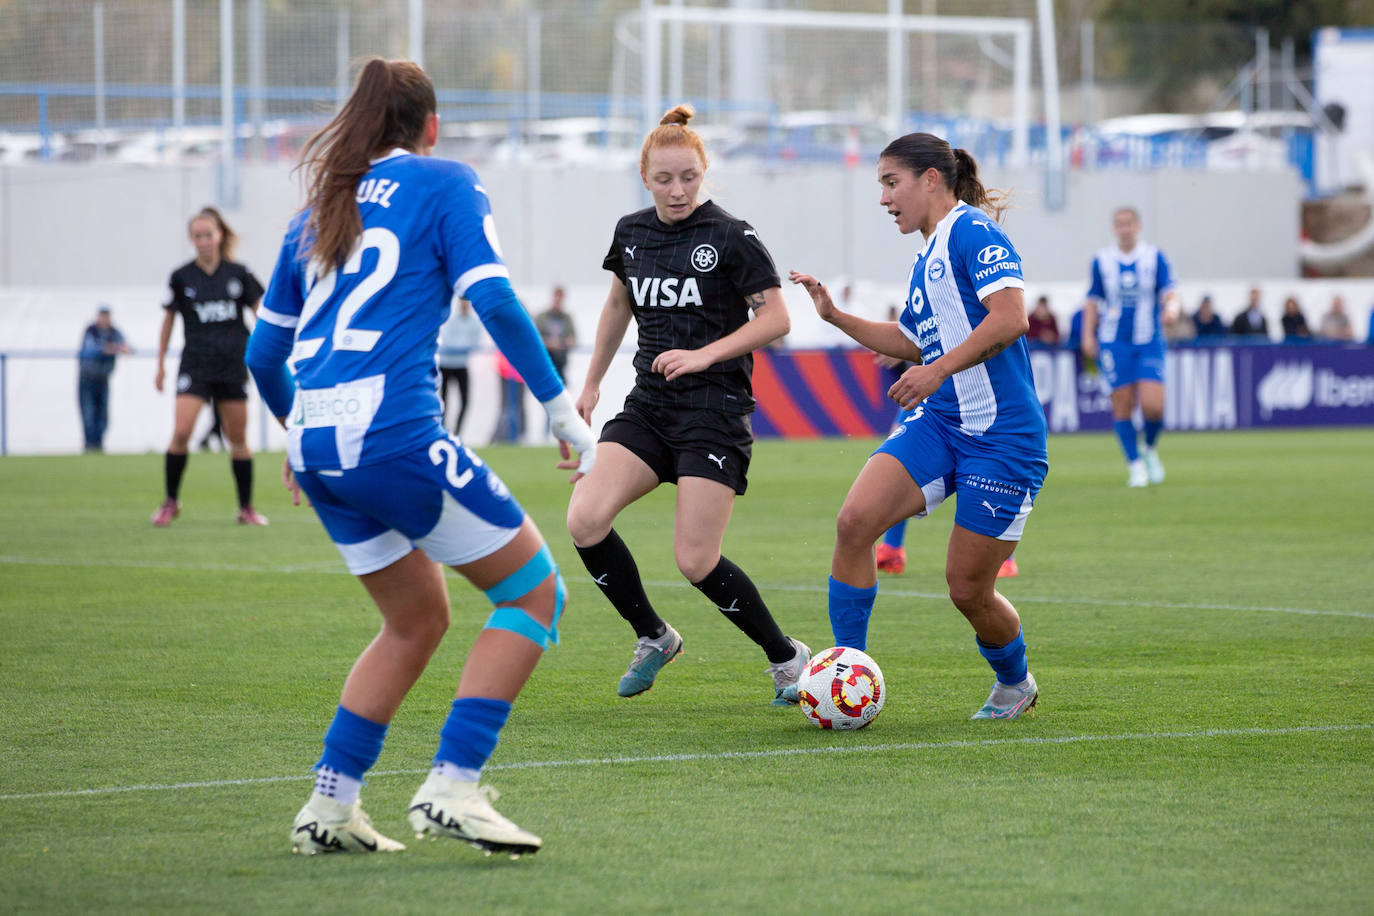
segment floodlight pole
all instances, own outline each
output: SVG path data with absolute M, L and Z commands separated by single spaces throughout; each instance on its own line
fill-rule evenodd
M 1046 206 L 1052 211 L 1063 209 L 1065 202 L 1065 182 L 1056 44 L 1054 21 L 1053 0 L 1038 0 L 1037 5 L 1040 40 L 1041 61 L 1046 125 Z
M 234 0 L 220 0 L 221 143 L 219 200 L 222 205 L 232 207 L 238 204 L 238 194 L 236 168 L 235 105 L 234 92 Z
M 105 152 L 106 128 L 105 44 L 104 39 L 104 3 L 98 0 L 93 5 L 95 101 L 95 116 L 97 132 L 97 157 L 103 157 Z
M 173 106 L 173 131 L 176 144 L 176 158 L 180 160 L 181 138 L 185 130 L 186 108 L 186 28 L 185 0 L 173 0 L 173 39 L 172 62 Z
M 887 65 L 888 73 L 888 129 L 891 136 L 896 137 L 904 133 L 905 116 L 906 60 L 905 52 L 908 34 L 902 29 L 903 0 L 888 0 L 888 14 L 892 22 L 887 31 L 888 57 Z
M 266 153 L 265 139 L 263 135 L 265 112 L 264 88 L 265 84 L 265 30 L 263 0 L 250 0 L 248 8 L 249 54 L 249 120 L 254 126 L 252 149 L 258 159 L 264 158 Z
M 409 0 L 408 33 L 409 56 L 414 63 L 422 68 L 424 67 L 424 51 L 423 47 L 424 29 L 424 5 L 423 0 Z

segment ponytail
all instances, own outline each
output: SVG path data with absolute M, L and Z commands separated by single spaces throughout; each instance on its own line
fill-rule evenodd
M 956 198 L 980 209 L 992 216 L 998 223 L 1008 207 L 1008 194 L 999 190 L 985 188 L 980 179 L 976 162 L 964 148 L 956 148 L 952 150 L 955 163 L 955 174 L 952 189 Z
M 946 141 L 929 133 L 914 133 L 892 140 L 879 156 L 894 159 L 918 175 L 924 174 L 927 169 L 934 168 L 940 173 L 946 185 L 957 199 L 980 209 L 999 221 L 1008 207 L 1008 194 L 999 190 L 985 188 L 979 177 L 976 160 L 963 148 L 952 149 Z
M 363 67 L 353 92 L 335 117 L 308 140 L 302 149 L 300 167 L 306 170 L 308 222 L 301 242 L 307 246 L 308 257 L 325 272 L 342 264 L 351 253 L 363 228 L 355 197 L 357 185 L 371 167 L 371 159 L 396 147 L 418 151 L 428 117 L 438 110 L 433 85 L 422 69 L 412 62 L 370 58 Z

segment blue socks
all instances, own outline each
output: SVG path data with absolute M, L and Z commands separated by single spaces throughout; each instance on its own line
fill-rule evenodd
M 1144 440 L 1147 448 L 1153 448 L 1158 438 L 1163 425 L 1163 420 L 1151 420 L 1147 418 L 1144 421 Z
M 878 589 L 876 584 L 869 588 L 858 588 L 839 581 L 832 576 L 829 579 L 829 614 L 836 645 L 865 650 L 868 624 Z
M 1026 645 L 1019 630 L 1016 637 L 1012 642 L 1000 647 L 990 646 L 975 637 L 980 652 L 995 672 L 998 682 L 1010 686 L 1019 684 L 1027 678 Z
M 449 714 L 441 730 L 441 738 L 435 758 L 436 764 L 445 761 L 473 770 L 480 770 L 488 760 L 498 741 L 499 732 L 506 722 L 512 708 L 511 702 L 487 698 L 463 697 L 454 700 Z
M 883 542 L 889 546 L 899 548 L 903 546 L 905 533 L 908 520 L 905 519 L 891 526 L 883 535 Z
M 1137 433 L 1133 421 L 1129 419 L 1114 421 L 1113 428 L 1119 440 L 1123 451 L 1128 462 L 1133 462 L 1139 458 L 1137 439 Z
M 385 723 L 376 723 L 339 706 L 324 739 L 324 752 L 315 769 L 327 767 L 353 779 L 361 781 L 365 772 L 373 766 L 379 756 L 388 727 Z

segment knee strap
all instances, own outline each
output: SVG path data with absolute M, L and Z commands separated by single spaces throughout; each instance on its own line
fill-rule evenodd
M 484 593 L 496 605 L 515 600 L 527 594 L 539 585 L 552 573 L 555 577 L 555 606 L 551 625 L 546 627 L 522 608 L 497 606 L 483 628 L 503 629 L 525 637 L 545 649 L 559 642 L 557 624 L 564 607 L 566 594 L 565 584 L 548 548 L 545 544 L 524 566 Z

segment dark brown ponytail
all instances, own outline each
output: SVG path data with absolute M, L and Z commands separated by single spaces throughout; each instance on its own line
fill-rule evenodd
M 880 158 L 894 159 L 918 175 L 922 175 L 927 169 L 934 168 L 941 174 L 945 184 L 957 199 L 981 209 L 998 221 L 1008 207 L 1008 195 L 1002 191 L 985 188 L 979 177 L 976 160 L 963 148 L 952 149 L 946 141 L 929 133 L 912 133 L 894 140 L 882 151 Z
M 355 196 L 358 183 L 370 168 L 371 159 L 396 147 L 417 151 L 428 119 L 438 109 L 433 84 L 421 68 L 412 62 L 371 58 L 362 69 L 353 93 L 332 121 L 306 141 L 300 159 L 307 176 L 307 208 L 311 211 L 304 240 L 308 246 L 308 257 L 326 271 L 340 265 L 347 259 L 363 229 Z

